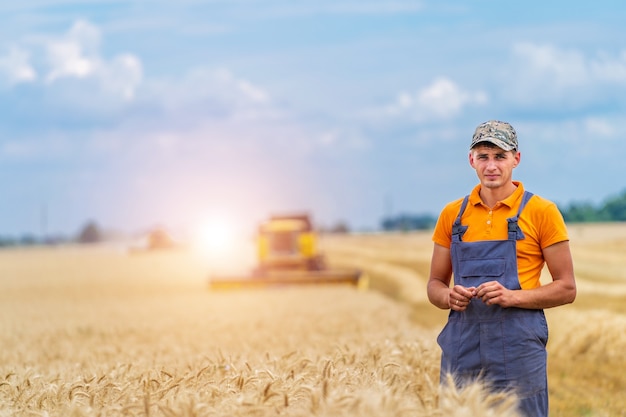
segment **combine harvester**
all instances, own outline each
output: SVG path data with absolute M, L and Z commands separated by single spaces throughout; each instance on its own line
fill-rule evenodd
M 309 216 L 305 214 L 274 216 L 259 226 L 256 239 L 257 243 L 257 256 L 258 264 L 248 276 L 210 276 L 209 285 L 211 289 L 217 290 L 295 285 L 336 284 L 350 285 L 360 289 L 367 289 L 368 281 L 364 274 L 357 270 L 327 268 L 324 257 L 317 249 L 317 236 L 314 230 Z

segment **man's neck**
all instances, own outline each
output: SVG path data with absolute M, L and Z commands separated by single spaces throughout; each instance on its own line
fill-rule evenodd
M 507 198 L 513 194 L 518 186 L 511 182 L 504 186 L 496 188 L 489 188 L 482 186 L 481 187 L 479 194 L 483 203 L 492 209 L 498 202 Z

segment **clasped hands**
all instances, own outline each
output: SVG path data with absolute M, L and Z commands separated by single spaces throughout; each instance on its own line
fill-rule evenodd
M 456 285 L 450 289 L 448 303 L 451 309 L 458 311 L 464 311 L 470 303 L 472 299 L 476 298 L 481 299 L 486 305 L 499 305 L 502 307 L 509 307 L 512 294 L 512 290 L 507 289 L 499 281 L 491 281 L 480 284 L 478 287 L 465 287 L 460 285 Z

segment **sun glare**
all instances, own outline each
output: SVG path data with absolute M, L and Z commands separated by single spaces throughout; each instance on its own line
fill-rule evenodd
M 236 231 L 233 222 L 225 217 L 219 218 L 214 218 L 206 219 L 197 226 L 195 242 L 197 249 L 206 254 L 222 254 L 230 250 L 234 244 Z
M 220 213 L 209 213 L 202 216 L 191 231 L 193 250 L 206 264 L 211 273 L 241 273 L 241 271 L 247 271 L 256 264 L 256 252 L 252 246 L 255 241 L 249 238 L 249 232 L 239 218 L 233 215 Z

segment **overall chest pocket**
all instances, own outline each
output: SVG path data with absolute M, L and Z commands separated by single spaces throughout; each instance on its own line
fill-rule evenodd
M 459 275 L 464 278 L 485 278 L 489 280 L 495 280 L 504 275 L 506 270 L 506 262 L 504 258 L 489 258 L 487 259 L 466 259 L 460 261 L 460 268 Z

